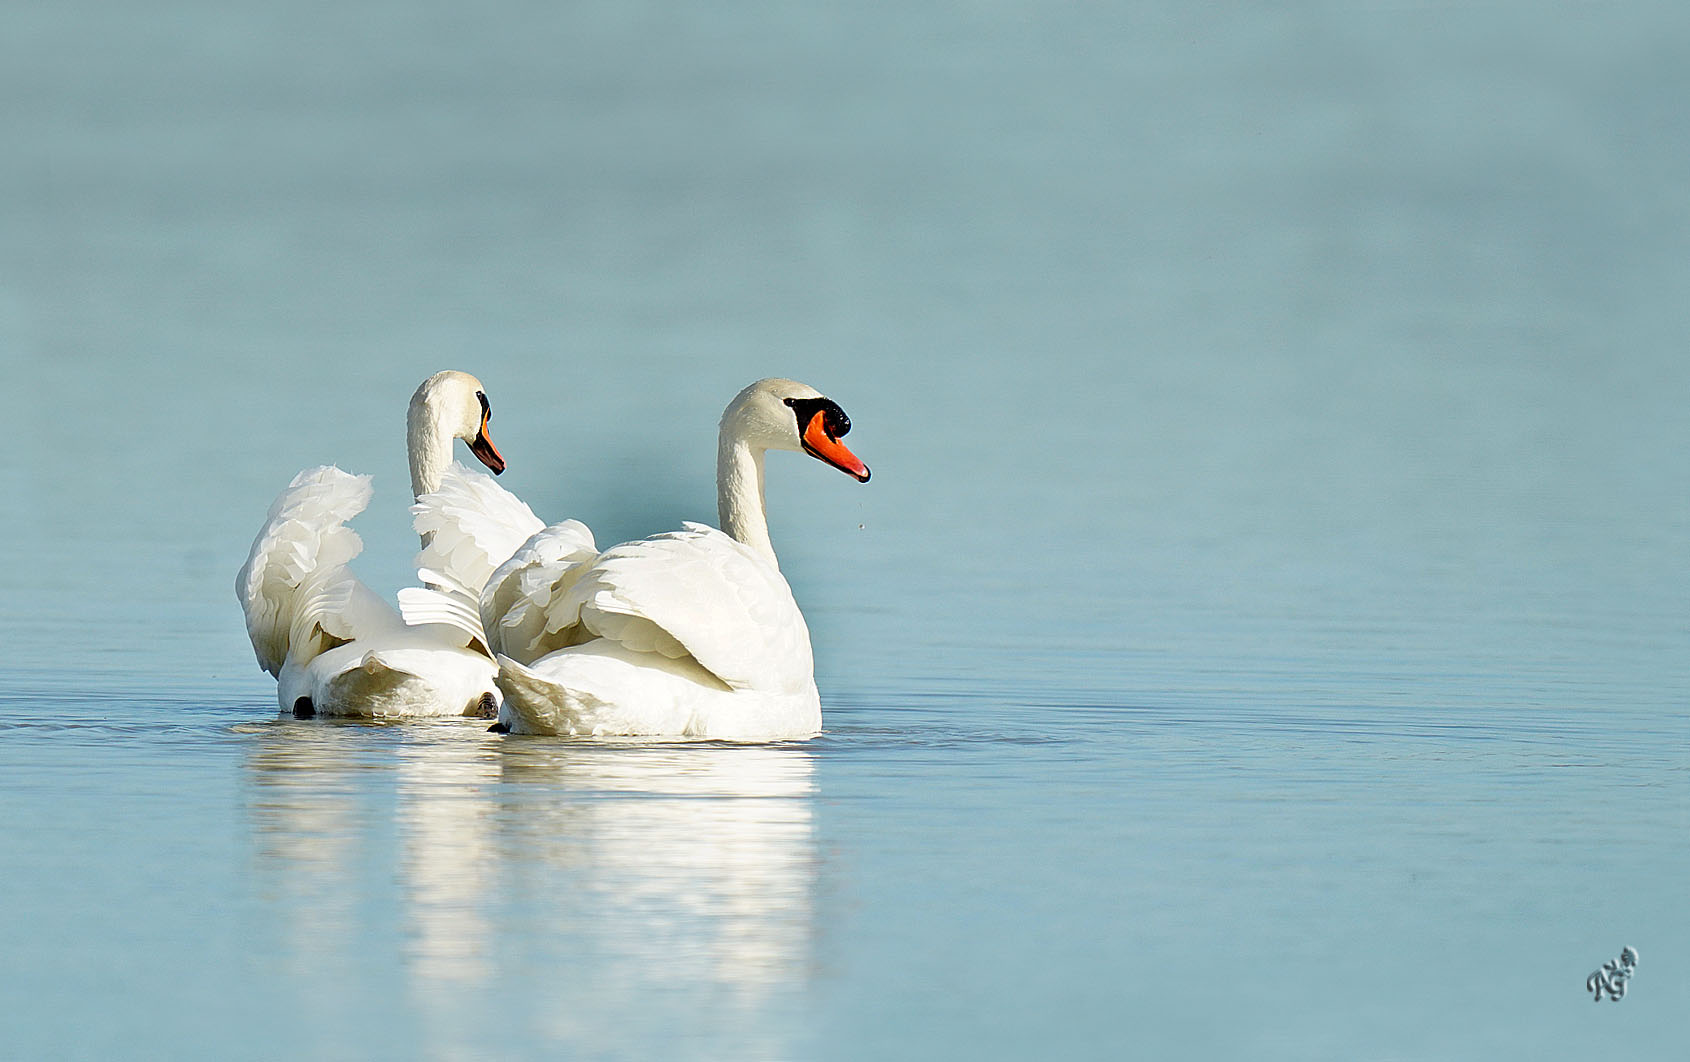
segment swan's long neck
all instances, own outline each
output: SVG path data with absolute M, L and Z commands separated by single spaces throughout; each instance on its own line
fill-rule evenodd
M 414 497 L 439 490 L 444 469 L 451 463 L 453 435 L 443 424 L 440 412 L 419 393 L 410 404 L 407 419 L 407 440 L 409 464 Z
M 760 553 L 778 569 L 778 564 L 768 532 L 764 488 L 764 449 L 753 446 L 724 425 L 719 441 L 717 486 L 718 490 L 718 514 L 721 527 L 729 535 Z

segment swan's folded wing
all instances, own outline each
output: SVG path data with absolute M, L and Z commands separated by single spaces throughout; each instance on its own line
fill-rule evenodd
M 580 606 L 569 601 L 569 590 L 599 555 L 590 532 L 580 521 L 570 520 L 545 528 L 532 536 L 489 577 L 480 599 L 480 614 L 493 649 L 525 664 L 572 643 Z
M 330 465 L 303 470 L 275 500 L 236 580 L 235 589 L 243 607 L 249 636 L 261 667 L 277 675 L 287 658 L 290 644 L 315 625 L 339 640 L 351 637 L 359 615 L 368 609 L 367 594 L 343 567 L 363 548 L 360 537 L 344 524 L 367 506 L 371 495 L 370 477 L 350 474 Z
M 731 688 L 776 691 L 802 690 L 813 678 L 813 665 L 807 627 L 782 575 L 754 551 L 716 529 L 689 523 L 684 530 L 621 545 L 606 552 L 575 584 L 561 610 L 566 616 L 572 604 L 579 612 L 579 623 L 593 633 L 632 648 L 675 658 L 688 654 Z

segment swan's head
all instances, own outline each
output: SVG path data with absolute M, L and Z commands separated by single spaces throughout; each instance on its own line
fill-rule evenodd
M 434 374 L 422 383 L 412 397 L 408 417 L 413 435 L 420 429 L 433 431 L 448 442 L 452 437 L 463 439 L 477 458 L 496 475 L 504 471 L 507 464 L 488 436 L 488 424 L 491 414 L 485 390 L 478 379 L 466 373 L 449 370 Z
M 840 440 L 850 431 L 850 420 L 839 405 L 807 385 L 786 379 L 770 378 L 753 383 L 740 392 L 724 411 L 721 426 L 724 437 L 731 436 L 759 449 L 802 451 L 866 483 L 870 477 L 870 469 Z

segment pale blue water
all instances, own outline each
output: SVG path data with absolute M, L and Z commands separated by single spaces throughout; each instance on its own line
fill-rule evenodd
M 1690 1032 L 1690 474 L 1689 14 L 1664 4 L 924 5 L 154 4 L 132 10 L 59 0 L 0 11 L 0 356 L 12 431 L 0 469 L 0 1043 L 16 1058 L 644 1058 L 1119 1057 L 1413 1059 L 1677 1056 Z M 473 723 L 376 727 L 276 721 L 230 587 L 269 500 L 298 468 L 329 460 L 378 477 L 359 570 L 386 590 L 407 579 L 402 407 L 418 379 L 451 365 L 485 380 L 513 488 L 547 518 L 583 517 L 606 543 L 712 515 L 713 428 L 723 402 L 758 375 L 794 375 L 842 402 L 875 480 L 863 487 L 799 457 L 770 460 L 775 543 L 813 630 L 828 732 L 812 743 L 767 748 L 598 746 L 492 736 Z M 1642 958 L 1626 998 L 1593 1006 L 1584 977 L 1630 944 Z

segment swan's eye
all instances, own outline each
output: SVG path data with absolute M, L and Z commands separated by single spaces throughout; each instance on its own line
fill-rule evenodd
M 851 425 L 848 417 L 840 406 L 831 403 L 824 411 L 824 428 L 830 436 L 836 439 L 845 435 L 850 431 Z
M 491 414 L 490 409 L 490 405 L 487 398 L 483 392 L 477 390 L 476 395 L 481 408 L 484 422 L 490 420 Z

